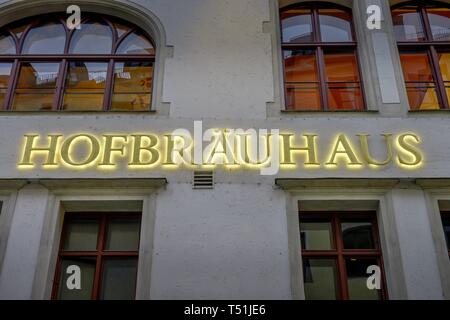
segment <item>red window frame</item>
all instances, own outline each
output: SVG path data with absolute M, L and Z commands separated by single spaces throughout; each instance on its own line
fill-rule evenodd
M 329 109 L 328 89 L 328 83 L 326 77 L 325 52 L 333 52 L 354 53 L 356 60 L 360 89 L 362 101 L 362 107 L 359 109 L 341 109 L 337 111 L 366 111 L 367 109 L 364 86 L 362 78 L 361 65 L 357 49 L 356 34 L 353 19 L 352 9 L 336 4 L 332 4 L 321 2 L 309 2 L 289 5 L 280 9 L 280 19 L 281 41 L 282 57 L 285 51 L 298 50 L 314 50 L 315 54 L 317 74 L 319 86 L 320 105 L 321 111 L 336 111 Z M 352 37 L 353 41 L 339 42 L 322 42 L 321 37 L 319 14 L 319 9 L 338 9 L 349 13 L 352 18 L 350 25 Z M 312 42 L 296 43 L 289 43 L 283 42 L 282 25 L 281 13 L 292 9 L 304 9 L 311 10 L 312 14 Z M 287 86 L 285 64 L 283 61 L 284 90 L 285 100 L 287 102 Z M 288 111 L 302 111 L 313 112 L 317 110 L 311 109 L 298 110 L 289 108 Z
M 15 43 L 16 49 L 16 54 L 0 55 L 0 62 L 7 62 L 12 64 L 8 87 L 4 103 L 4 106 L 0 105 L 0 111 L 13 111 L 13 101 L 19 77 L 20 67 L 23 63 L 35 62 L 50 62 L 59 63 L 59 68 L 54 96 L 51 110 L 44 111 L 64 111 L 63 106 L 63 100 L 65 88 L 65 82 L 70 62 L 78 61 L 107 63 L 108 67 L 102 110 L 88 112 L 100 112 L 105 111 L 114 112 L 112 109 L 112 101 L 114 90 L 114 64 L 122 62 L 150 62 L 153 70 L 152 79 L 154 78 L 155 53 L 151 54 L 120 54 L 114 53 L 126 37 L 134 32 L 138 31 L 145 35 L 156 50 L 156 47 L 152 39 L 141 29 L 129 22 L 113 17 L 85 12 L 81 23 L 92 20 L 106 23 L 112 30 L 113 40 L 112 54 L 77 54 L 69 53 L 70 44 L 74 34 L 78 29 L 69 30 L 66 21 L 67 17 L 63 15 L 47 15 L 20 20 L 0 29 L 0 31 L 12 37 Z M 22 49 L 26 38 L 31 29 L 48 21 L 59 21 L 65 29 L 66 37 L 66 42 L 63 54 L 22 54 Z M 29 23 L 19 40 L 13 31 L 15 26 L 28 22 Z M 116 31 L 115 23 L 125 24 L 130 29 L 121 35 Z M 151 95 L 150 107 L 147 111 L 151 111 L 151 107 L 153 98 L 153 84 L 149 92 Z M 128 111 L 120 110 L 122 112 L 137 112 L 133 110 Z
M 321 259 L 336 259 L 337 281 L 338 288 L 337 293 L 337 300 L 349 300 L 349 294 L 347 280 L 346 264 L 345 260 L 350 258 L 361 259 L 366 259 L 371 258 L 378 261 L 381 271 L 382 280 L 381 297 L 382 300 L 387 300 L 388 296 L 385 273 L 378 226 L 376 212 L 369 211 L 365 212 L 343 212 L 339 211 L 333 212 L 299 211 L 299 222 L 314 222 L 320 220 L 330 221 L 332 226 L 333 238 L 335 244 L 335 248 L 330 250 L 309 250 L 301 249 L 301 253 L 302 261 L 308 258 Z M 345 249 L 339 221 L 347 219 L 364 220 L 370 220 L 373 227 L 373 238 L 375 245 L 375 249 Z
M 418 1 L 414 0 L 398 4 L 391 7 L 391 10 L 401 9 L 402 7 L 415 6 L 419 15 L 425 34 L 425 41 L 397 41 L 397 43 L 400 53 L 426 53 L 430 62 L 430 65 L 433 77 L 440 109 L 450 109 L 449 97 L 447 95 L 445 84 L 441 72 L 438 54 L 440 50 L 444 50 L 446 52 L 450 52 L 450 41 L 434 41 L 431 27 L 426 9 L 430 7 L 435 7 L 450 8 L 449 4 L 435 1 Z
M 78 213 L 74 213 L 66 213 L 65 215 L 59 248 L 57 263 L 53 285 L 51 299 L 53 300 L 57 300 L 59 291 L 60 281 L 62 270 L 62 260 L 65 258 L 69 258 L 92 257 L 96 259 L 96 265 L 91 298 L 93 300 L 99 300 L 101 292 L 100 291 L 103 272 L 103 263 L 106 258 L 134 258 L 139 259 L 139 251 L 115 251 L 105 250 L 106 234 L 109 220 L 119 218 L 138 218 L 142 221 L 142 214 L 135 212 L 108 212 Z M 90 220 L 95 220 L 100 222 L 97 240 L 97 251 L 65 251 L 63 248 L 67 235 L 67 228 L 69 223 L 75 219 Z

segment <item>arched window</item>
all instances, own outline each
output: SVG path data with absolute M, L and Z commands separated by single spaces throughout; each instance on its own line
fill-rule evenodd
M 282 33 L 282 44 L 284 67 L 284 77 L 286 104 L 286 110 L 320 111 L 353 110 L 364 110 L 364 100 L 356 48 L 357 48 L 354 31 L 351 11 L 344 7 L 322 3 L 302 3 L 281 9 L 280 14 Z
M 151 40 L 144 32 L 134 25 L 116 18 L 85 13 L 80 28 L 71 30 L 66 25 L 66 15 L 36 17 L 11 24 L 0 29 L 0 107 L 4 110 L 21 111 L 146 111 L 151 109 L 153 78 L 153 70 L 155 58 L 155 48 Z
M 450 87 L 450 5 L 429 1 L 413 1 L 393 7 L 392 12 L 395 33 L 399 48 L 408 97 L 411 110 L 449 109 Z

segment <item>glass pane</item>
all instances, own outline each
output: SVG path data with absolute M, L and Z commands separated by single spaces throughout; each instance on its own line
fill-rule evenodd
M 15 43 L 13 39 L 10 35 L 0 34 L 0 55 L 15 54 L 16 54 L 16 50 Z
M 355 52 L 343 52 L 333 53 L 327 52 L 324 57 L 325 59 L 326 76 L 328 82 L 359 82 L 359 71 L 358 64 Z
M 137 271 L 137 259 L 108 259 L 104 261 L 102 282 L 101 289 L 101 298 L 105 300 L 131 300 L 135 299 Z
M 446 53 L 440 53 L 438 54 L 439 58 L 440 70 L 444 81 L 450 81 L 450 53 L 448 52 L 444 52 Z
M 9 78 L 10 80 L 10 74 L 12 66 L 12 63 L 6 62 L 0 62 L 0 108 L 1 110 L 4 106 L 5 100 L 8 88 Z
M 450 41 L 450 9 L 446 8 L 427 8 L 428 16 L 434 40 L 439 41 Z
M 295 51 L 284 51 L 284 62 L 286 91 L 286 105 L 287 109 L 300 110 L 320 110 L 321 107 L 316 57 L 314 50 L 297 50 Z
M 400 56 L 407 89 L 410 106 L 412 110 L 439 109 L 439 105 L 431 65 L 428 56 L 426 52 L 411 53 L 403 52 Z
M 104 62 L 86 62 L 78 61 L 69 63 L 69 68 L 66 80 L 66 87 L 64 97 L 63 109 L 66 110 L 99 111 L 103 110 L 103 103 L 108 67 L 108 63 Z
M 281 13 L 282 29 L 282 38 L 284 43 L 298 43 L 313 42 L 313 40 L 311 10 L 297 9 L 292 9 Z
M 120 62 L 115 64 L 114 75 L 114 92 L 112 104 L 112 110 L 138 111 L 149 110 L 151 101 L 152 86 L 153 64 L 150 62 Z
M 373 224 L 369 221 L 360 222 L 362 221 L 355 222 L 353 221 L 346 221 L 341 223 L 341 228 L 343 239 L 344 249 L 375 249 L 375 242 L 373 236 Z
M 450 250 L 450 215 L 444 215 L 442 219 L 444 230 L 445 235 L 448 248 L 449 252 Z
M 138 251 L 139 247 L 140 231 L 140 218 L 132 218 L 128 219 L 109 219 L 108 229 L 105 247 L 106 250 L 119 251 Z
M 346 42 L 353 41 L 352 28 L 352 17 L 350 13 L 342 10 L 336 9 L 319 9 L 319 18 L 321 34 L 321 38 L 322 42 Z
M 96 259 L 91 257 L 84 257 L 80 258 L 62 259 L 61 273 L 59 285 L 58 298 L 60 300 L 90 300 L 91 298 L 96 266 Z M 71 289 L 74 287 L 68 285 L 73 285 L 72 281 L 67 282 L 70 276 L 75 273 L 71 270 L 67 268 L 70 266 L 79 266 L 81 273 L 81 289 Z
M 70 53 L 79 54 L 111 54 L 112 48 L 113 38 L 111 29 L 106 23 L 90 22 L 85 22 L 80 30 L 75 31 L 75 33 L 71 41 L 70 49 Z
M 331 259 L 311 259 L 307 258 L 303 260 L 303 270 L 305 293 L 306 300 L 335 300 L 338 296 L 337 291 L 338 293 L 337 272 L 336 261 Z
M 45 25 L 39 26 L 32 28 L 26 36 L 22 51 L 23 54 L 60 54 L 64 53 L 65 44 L 66 40 L 66 35 L 64 27 L 61 23 L 50 23 Z
M 364 104 L 360 84 L 358 64 L 355 52 L 345 53 L 340 52 L 336 53 L 325 53 L 325 63 L 328 88 L 328 106 L 330 110 L 363 110 Z
M 59 68 L 59 63 L 48 63 L 34 62 L 32 63 L 22 63 L 14 98 L 13 106 L 13 110 L 26 111 L 51 110 L 52 108 Z
M 97 241 L 99 229 L 99 221 L 90 219 L 77 219 L 68 221 L 66 227 L 66 232 L 63 250 L 68 251 L 97 251 Z
M 119 46 L 117 50 L 117 54 L 154 54 L 154 48 L 150 41 L 140 32 L 134 32 L 126 37 L 123 41 Z
M 373 259 L 346 259 L 346 266 L 348 286 L 349 298 L 352 300 L 380 300 L 382 297 L 381 290 L 374 289 L 372 290 L 367 287 L 367 281 L 371 274 L 368 274 L 367 271 L 368 267 L 373 265 L 378 266 L 377 260 Z
M 301 241 L 302 249 L 307 250 L 333 250 L 334 246 L 333 234 L 331 222 L 307 222 L 300 222 L 300 227 Z
M 393 10 L 392 14 L 394 26 L 394 30 L 396 37 L 397 41 L 422 41 L 426 40 L 426 38 L 422 22 L 420 15 L 417 11 L 417 7 L 405 7 Z
M 364 106 L 362 91 L 359 83 L 329 83 L 328 86 L 328 106 L 329 110 L 363 110 Z

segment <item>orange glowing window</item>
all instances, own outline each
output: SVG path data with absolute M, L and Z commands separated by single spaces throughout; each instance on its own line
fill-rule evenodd
M 151 110 L 155 48 L 150 38 L 138 27 L 123 20 L 103 15 L 84 13 L 81 28 L 72 30 L 67 28 L 65 13 L 34 17 L 12 23 L 0 29 L 0 109 L 15 111 L 145 111 Z
M 351 12 L 348 8 L 321 3 L 306 6 L 296 5 L 287 7 L 280 12 L 282 28 L 282 44 L 284 63 L 286 109 L 298 111 L 334 111 L 338 110 L 355 111 L 364 110 L 364 101 L 360 78 L 358 61 L 356 55 L 356 42 L 354 42 L 354 35 Z
M 392 11 L 395 32 L 398 43 L 407 93 L 411 110 L 429 110 L 450 109 L 450 98 L 449 58 L 450 52 L 449 48 L 450 42 L 450 6 L 444 3 L 431 1 L 425 2 L 416 2 L 412 4 L 395 6 Z

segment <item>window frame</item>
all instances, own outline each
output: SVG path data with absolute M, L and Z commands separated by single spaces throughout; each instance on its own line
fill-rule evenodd
M 101 287 L 103 276 L 105 259 L 109 258 L 118 259 L 135 258 L 137 262 L 136 266 L 139 267 L 139 260 L 140 240 L 137 251 L 123 251 L 105 250 L 106 236 L 109 220 L 119 218 L 135 218 L 140 220 L 140 224 L 142 229 L 142 212 L 69 212 L 65 213 L 57 257 L 54 279 L 52 287 L 51 300 L 58 300 L 58 296 L 60 285 L 60 280 L 62 272 L 62 262 L 64 258 L 95 257 L 96 261 L 95 271 L 91 296 L 91 300 L 100 300 Z M 67 228 L 70 221 L 77 219 L 90 220 L 95 220 L 99 221 L 99 228 L 97 238 L 96 251 L 65 251 L 63 248 L 67 235 Z M 136 298 L 137 280 L 139 271 L 137 269 L 136 274 L 135 295 L 134 299 Z M 142 237 L 139 229 L 139 240 Z
M 358 52 L 358 45 L 353 17 L 353 13 L 352 9 L 342 5 L 332 3 L 318 2 L 301 2 L 288 5 L 279 9 L 279 23 L 281 43 L 281 50 L 283 77 L 284 103 L 284 110 L 292 112 L 362 112 L 367 111 L 367 104 L 365 94 L 364 83 L 361 70 L 361 63 Z M 320 110 L 309 109 L 299 110 L 287 108 L 287 90 L 286 73 L 284 57 L 284 52 L 290 50 L 309 50 L 315 50 L 316 67 L 317 72 L 319 96 L 320 100 Z M 354 53 L 358 70 L 359 85 L 361 93 L 362 105 L 362 109 L 352 109 L 330 110 L 328 100 L 328 86 L 326 78 L 325 51 L 331 51 L 333 50 Z M 346 12 L 351 15 L 351 19 L 350 24 L 353 41 L 339 42 L 322 42 L 321 36 L 319 16 L 318 11 L 321 9 L 338 9 Z M 287 43 L 283 42 L 283 20 L 280 15 L 286 11 L 293 9 L 303 9 L 311 10 L 311 32 L 312 42 L 296 43 Z
M 450 220 L 450 211 L 441 211 L 441 216 L 443 228 L 444 226 L 443 222 L 444 218 L 446 218 Z M 447 243 L 447 239 L 445 234 L 444 232 L 444 237 L 446 242 L 448 254 L 450 259 L 450 242 L 448 245 Z
M 10 62 L 12 65 L 6 94 L 4 104 L 0 106 L 0 111 L 19 112 L 134 112 L 149 112 L 153 111 L 153 102 L 155 98 L 154 86 L 155 76 L 156 46 L 154 40 L 142 29 L 130 22 L 111 16 L 92 13 L 86 13 L 81 22 L 94 21 L 104 22 L 111 30 L 112 36 L 112 48 L 110 54 L 77 54 L 69 53 L 71 41 L 77 29 L 69 30 L 66 25 L 66 21 L 62 15 L 49 15 L 37 18 L 28 24 L 19 40 L 12 30 L 15 25 L 19 25 L 26 22 L 32 18 L 21 19 L 0 29 L 4 31 L 13 38 L 16 49 L 16 53 L 12 55 L 0 55 L 0 62 Z M 102 110 L 63 110 L 63 100 L 66 86 L 65 84 L 69 66 L 72 61 L 95 62 L 102 62 L 108 64 Z M 59 63 L 59 68 L 57 78 L 57 82 L 55 86 L 52 106 L 51 110 L 36 110 L 32 111 L 26 110 L 22 111 L 13 109 L 13 102 L 19 78 L 20 66 L 24 63 L 30 63 L 28 62 Z M 131 62 L 149 62 L 152 66 L 152 86 L 149 93 L 151 98 L 150 102 L 150 106 L 148 110 L 112 110 L 112 103 L 114 91 L 114 64 L 122 62 Z M 22 54 L 21 52 L 28 34 L 34 27 L 46 22 L 46 18 L 50 17 L 50 22 L 54 21 L 62 24 L 66 33 L 66 36 L 63 54 Z M 141 32 L 151 44 L 154 49 L 153 54 L 119 54 L 115 53 L 121 44 L 127 37 L 137 31 Z M 125 23 L 130 29 L 119 36 L 114 25 L 115 22 Z
M 423 30 L 427 41 L 396 41 L 400 56 L 404 52 L 424 52 L 427 54 L 429 61 L 436 88 L 436 93 L 439 104 L 439 109 L 427 109 L 426 111 L 446 110 L 450 109 L 450 99 L 447 95 L 445 84 L 440 68 L 438 53 L 439 49 L 447 50 L 450 54 L 450 41 L 437 41 L 433 39 L 433 35 L 426 8 L 436 6 L 450 9 L 450 4 L 436 1 L 427 1 L 427 3 L 415 0 L 412 0 L 391 6 L 391 16 L 394 10 L 409 6 L 416 6 L 419 17 L 423 26 Z M 420 109 L 415 110 L 409 105 L 411 111 L 421 111 Z M 406 86 L 406 81 L 403 82 Z
M 377 218 L 377 213 L 374 211 L 363 211 L 359 212 L 355 211 L 298 211 L 299 227 L 299 233 L 301 238 L 301 233 L 300 224 L 305 221 L 329 220 L 331 224 L 335 249 L 326 250 L 308 250 L 304 249 L 300 245 L 302 269 L 305 259 L 334 259 L 336 262 L 336 281 L 337 285 L 336 300 L 349 300 L 348 281 L 346 266 L 346 259 L 352 258 L 359 259 L 366 259 L 371 258 L 378 261 L 381 271 L 381 285 L 380 300 L 389 300 L 386 278 Z M 372 224 L 372 232 L 375 248 L 373 249 L 344 249 L 342 233 L 340 227 L 340 222 L 346 219 L 352 219 L 356 220 L 361 219 L 370 220 Z

